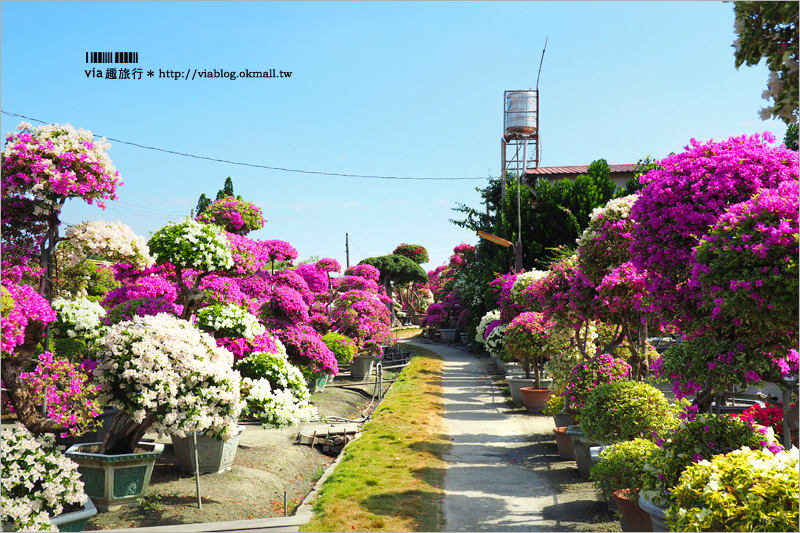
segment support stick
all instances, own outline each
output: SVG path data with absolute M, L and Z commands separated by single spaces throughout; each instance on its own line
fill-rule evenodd
M 198 503 L 198 509 L 202 509 L 201 493 L 200 489 L 199 478 L 199 460 L 198 456 L 197 447 L 196 432 L 193 432 L 193 444 L 192 448 L 194 459 L 195 467 L 195 471 L 196 491 Z

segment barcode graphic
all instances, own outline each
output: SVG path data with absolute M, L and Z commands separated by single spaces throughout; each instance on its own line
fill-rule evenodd
M 138 52 L 86 52 L 86 63 L 138 63 Z

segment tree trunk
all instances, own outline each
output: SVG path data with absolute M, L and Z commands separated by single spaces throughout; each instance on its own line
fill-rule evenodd
M 130 414 L 120 410 L 114 419 L 111 427 L 102 444 L 98 453 L 111 455 L 115 455 L 133 453 L 139 442 L 155 421 L 156 416 L 154 413 L 148 414 L 142 422 L 135 422 Z
M 394 307 L 393 294 L 392 289 L 391 280 L 387 279 L 384 283 L 384 286 L 389 303 L 386 304 L 390 312 L 390 322 L 393 326 L 396 318 Z
M 41 323 L 31 323 L 26 327 L 24 343 L 16 348 L 14 357 L 3 357 L 1 370 L 3 384 L 6 389 L 6 394 L 20 422 L 32 433 L 57 433 L 65 431 L 65 427 L 43 416 L 31 391 L 24 380 L 19 377 L 35 359 L 36 348 L 41 340 L 44 329 Z

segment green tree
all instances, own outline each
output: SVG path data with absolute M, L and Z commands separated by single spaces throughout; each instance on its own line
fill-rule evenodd
M 737 69 L 745 62 L 749 66 L 757 65 L 765 57 L 770 73 L 767 83 L 767 90 L 761 94 L 764 99 L 774 101 L 773 105 L 762 109 L 760 114 L 763 121 L 772 117 L 781 119 L 787 124 L 797 122 L 798 114 L 798 1 L 765 2 L 761 1 L 734 2 L 735 24 L 735 32 L 738 36 L 733 45 L 735 49 L 735 65 Z
M 196 216 L 200 216 L 205 209 L 210 206 L 213 202 L 203 193 L 199 199 L 197 204 L 196 211 Z
M 222 188 L 216 194 L 215 200 L 213 201 L 203 193 L 200 197 L 197 204 L 195 216 L 200 216 L 205 209 L 209 207 L 215 201 L 223 199 L 227 197 L 234 197 L 233 181 L 229 175 L 226 179 Z M 237 200 L 242 200 L 242 196 L 236 196 Z
M 370 264 L 380 271 L 379 283 L 385 287 L 386 294 L 390 301 L 393 299 L 392 290 L 392 283 L 404 284 L 407 283 L 427 283 L 428 279 L 427 273 L 415 262 L 409 258 L 401 255 L 393 254 L 388 255 L 366 258 L 358 264 Z M 391 302 L 388 306 L 392 316 L 392 322 L 394 322 L 395 316 L 394 307 Z
M 644 185 L 640 184 L 639 180 L 641 176 L 646 174 L 652 170 L 662 168 L 655 159 L 648 155 L 644 158 L 639 160 L 634 167 L 634 177 L 626 181 L 626 186 L 624 192 L 619 191 L 621 196 L 625 196 L 630 195 L 644 188 Z
M 794 123 L 789 125 L 786 132 L 784 139 L 784 144 L 787 148 L 791 150 L 798 151 L 798 124 Z

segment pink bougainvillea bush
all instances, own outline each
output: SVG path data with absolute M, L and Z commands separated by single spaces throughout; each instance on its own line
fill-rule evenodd
M 690 283 L 702 296 L 700 311 L 706 311 L 710 318 L 702 324 L 711 330 L 723 328 L 727 334 L 747 341 L 751 348 L 761 345 L 780 347 L 785 350 L 796 346 L 798 341 L 797 323 L 799 294 L 798 287 L 798 181 L 781 182 L 776 189 L 761 189 L 754 198 L 734 205 L 722 215 L 694 250 L 694 264 Z
M 391 253 L 405 256 L 411 259 L 418 264 L 427 263 L 429 259 L 428 253 L 425 247 L 415 244 L 409 244 L 403 243 L 396 247 L 396 249 Z
M 209 206 L 197 217 L 198 221 L 209 224 L 215 224 L 221 227 L 227 232 L 242 235 L 262 228 L 265 222 L 262 210 L 252 203 L 229 196 L 218 200 Z
M 115 189 L 122 184 L 119 175 L 105 151 L 111 146 L 105 139 L 95 140 L 91 132 L 83 129 L 77 130 L 69 124 L 44 125 L 35 127 L 28 123 L 21 122 L 16 133 L 8 133 L 2 157 L 2 194 L 28 194 L 55 205 L 56 199 L 63 197 L 81 197 L 90 205 L 95 201 L 104 209 L 104 200 L 116 199 Z
M 639 178 L 645 187 L 630 211 L 633 224 L 632 262 L 638 270 L 648 272 L 647 289 L 652 296 L 646 309 L 657 313 L 676 326 L 685 327 L 696 314 L 697 306 L 702 297 L 695 286 L 689 284 L 692 271 L 692 249 L 731 205 L 751 199 L 761 188 L 776 189 L 781 182 L 798 180 L 798 154 L 781 145 L 773 146 L 775 137 L 766 131 L 762 137 L 758 135 L 734 137 L 722 142 L 709 141 L 702 143 L 693 139 L 684 152 L 667 157 L 659 162 L 661 168 L 655 169 Z
M 616 359 L 609 354 L 604 353 L 583 361 L 572 370 L 570 380 L 562 394 L 569 403 L 572 409 L 580 409 L 584 404 L 590 392 L 599 385 L 629 378 L 631 368 L 624 360 Z
M 25 331 L 30 323 L 37 323 L 44 326 L 56 320 L 56 314 L 47 300 L 40 295 L 31 287 L 25 284 L 19 285 L 11 283 L 2 287 L 2 353 L 10 355 L 15 348 L 23 343 L 25 339 Z

